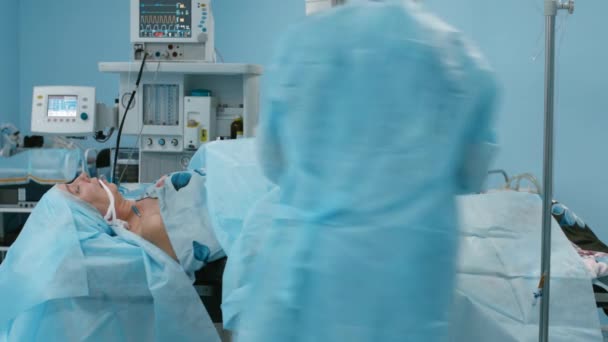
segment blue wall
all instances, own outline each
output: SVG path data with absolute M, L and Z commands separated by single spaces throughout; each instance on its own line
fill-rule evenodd
M 10 122 L 19 126 L 18 117 L 18 111 L 19 107 L 17 97 L 19 93 L 19 77 L 18 72 L 19 68 L 18 35 L 18 6 L 16 1 L 12 1 L 14 6 L 2 6 L 4 10 L 0 10 L 0 30 L 3 34 L 2 45 L 0 51 L 0 124 Z
M 97 87 L 97 100 L 109 104 L 113 103 L 113 98 L 118 96 L 118 76 L 99 73 L 97 65 L 99 61 L 115 61 L 126 60 L 130 57 L 129 31 L 129 1 L 119 0 L 92 1 L 86 0 L 58 0 L 54 1 L 20 0 L 20 55 L 21 65 L 19 74 L 21 83 L 19 98 L 21 112 L 29 115 L 21 115 L 20 127 L 29 129 L 33 85 L 88 85 Z
M 97 90 L 97 101 L 111 104 L 118 93 L 118 76 L 113 74 L 103 74 L 98 71 L 98 61 L 127 61 L 131 56 L 129 26 L 130 0 L 85 1 L 81 0 L 56 0 L 52 1 L 20 0 L 19 22 L 21 66 L 19 73 L 21 85 L 19 89 L 19 108 L 23 115 L 18 123 L 24 131 L 29 131 L 32 89 L 36 85 L 84 85 L 95 86 Z M 252 2 L 237 0 L 227 0 L 213 2 L 214 13 L 216 20 L 216 46 L 226 62 L 245 62 L 266 65 L 270 60 L 273 43 L 289 23 L 304 17 L 304 0 L 291 0 L 287 1 L 263 0 Z M 97 146 L 92 142 L 84 142 L 82 146 Z M 124 144 L 136 143 L 130 139 L 126 139 Z
M 604 241 L 608 242 L 608 213 L 605 199 L 608 188 L 605 171 L 608 167 L 608 156 L 602 152 L 607 142 L 605 132 L 608 125 L 608 99 L 606 95 L 608 72 L 608 47 L 603 26 L 608 8 L 608 2 L 578 2 L 574 15 L 560 14 L 558 21 L 556 98 L 555 165 L 555 198 L 567 205 L 585 219 Z M 542 174 L 542 163 L 544 84 L 544 20 L 541 0 L 500 2 L 480 0 L 446 1 L 438 0 L 427 0 L 427 5 L 448 21 L 462 30 L 475 40 L 492 64 L 502 85 L 502 97 L 497 127 L 502 150 L 495 164 L 513 174 L 531 171 L 540 178 Z
M 603 172 L 608 168 L 608 156 L 601 152 L 607 125 L 608 96 L 604 96 L 608 71 L 608 48 L 602 35 L 603 19 L 608 10 L 608 2 L 580 2 L 574 15 L 568 18 L 561 31 L 566 33 L 558 46 L 558 62 L 556 128 L 555 197 L 571 207 L 590 223 L 604 240 L 608 242 L 608 211 L 603 208 L 604 193 L 608 188 Z M 14 76 L 16 61 L 20 59 L 19 79 L 20 83 L 19 104 L 22 128 L 28 128 L 32 86 L 47 84 L 72 84 L 97 86 L 99 100 L 110 103 L 118 91 L 118 76 L 98 73 L 97 66 L 98 61 L 124 61 L 130 57 L 129 32 L 129 0 L 58 0 L 52 1 L 20 0 L 19 20 L 3 11 L 8 21 L 0 20 L 0 25 L 19 26 L 19 54 L 0 54 L 0 67 L 9 70 L 8 82 L 2 77 L 0 91 L 17 83 Z M 510 1 L 464 0 L 458 1 L 426 0 L 426 4 L 441 16 L 475 40 L 495 68 L 503 89 L 497 128 L 502 150 L 495 164 L 511 173 L 530 172 L 540 176 L 542 172 L 544 25 L 541 0 L 529 1 Z M 255 2 L 238 0 L 218 0 L 214 2 L 217 47 L 226 62 L 248 62 L 268 65 L 275 40 L 289 24 L 304 17 L 304 0 L 260 0 Z M 2 104 L 9 103 L 10 108 L 13 97 L 9 96 Z M 9 46 L 18 45 L 9 39 Z
M 101 61 L 128 61 L 131 55 L 129 35 L 129 20 L 130 2 L 126 0 L 85 1 L 81 0 L 56 0 L 52 1 L 20 0 L 19 27 L 21 48 L 20 89 L 20 108 L 22 113 L 30 113 L 32 88 L 36 85 L 70 84 L 96 86 L 98 100 L 111 105 L 118 92 L 118 76 L 99 73 L 97 63 Z M 227 62 L 242 62 L 268 64 L 273 44 L 277 37 L 290 22 L 304 17 L 304 0 L 279 1 L 275 0 L 261 0 L 254 2 L 238 0 L 227 0 L 213 2 L 214 13 L 216 20 L 216 47 Z M 30 127 L 30 115 L 23 115 L 20 123 L 22 127 Z
M 224 58 L 225 62 L 245 62 L 266 65 L 270 62 L 274 43 L 289 24 L 305 18 L 305 0 L 260 0 L 254 1 L 232 0 L 214 0 L 213 5 L 216 27 L 216 47 Z

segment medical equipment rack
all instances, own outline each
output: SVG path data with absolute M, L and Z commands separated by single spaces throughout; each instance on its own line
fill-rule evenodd
M 182 169 L 188 163 L 198 146 L 190 148 L 186 142 L 191 133 L 188 118 L 193 111 L 187 110 L 186 105 L 193 97 L 201 99 L 205 97 L 209 99 L 205 113 L 214 118 L 215 136 L 210 136 L 211 128 L 206 126 L 199 132 L 201 144 L 230 135 L 230 126 L 238 117 L 243 119 L 243 137 L 254 137 L 259 114 L 260 79 L 263 71 L 261 66 L 253 64 L 230 63 L 180 62 L 146 62 L 142 69 L 141 86 L 142 91 L 138 91 L 134 98 L 134 103 L 125 120 L 123 135 L 138 136 L 139 159 L 139 182 L 152 182 L 161 174 Z M 177 119 L 169 123 L 144 120 L 149 110 L 144 109 L 144 103 L 148 104 L 146 98 L 156 101 L 158 97 L 146 96 L 146 87 L 172 87 L 173 91 L 166 102 L 171 104 L 165 112 L 169 113 Z M 99 72 L 119 74 L 120 78 L 120 88 L 121 98 L 131 94 L 135 78 L 140 67 L 139 62 L 99 62 Z M 124 102 L 120 107 L 120 114 L 124 115 L 126 106 Z
M 3 241 L 4 236 L 5 232 L 4 221 L 4 214 L 28 214 L 32 212 L 34 208 L 33 207 L 27 208 L 4 207 L 0 207 L 0 241 Z M 3 261 L 10 246 L 6 246 L 0 245 L 0 264 Z

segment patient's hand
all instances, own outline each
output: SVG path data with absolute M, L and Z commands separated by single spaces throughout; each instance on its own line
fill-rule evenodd
M 167 177 L 167 175 L 163 175 L 156 183 L 155 186 L 158 188 L 163 187 L 165 182 L 165 180 Z

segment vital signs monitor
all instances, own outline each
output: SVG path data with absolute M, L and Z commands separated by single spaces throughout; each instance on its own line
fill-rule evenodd
M 130 30 L 131 42 L 134 46 L 134 59 L 142 59 L 144 52 L 148 53 L 149 58 L 162 61 L 200 61 L 213 62 L 215 58 L 214 39 L 214 21 L 211 6 L 211 0 L 131 0 L 131 26 Z
M 35 133 L 78 134 L 86 134 L 94 132 L 95 126 L 95 112 L 96 110 L 95 87 L 69 86 L 36 86 L 33 91 L 31 131 Z

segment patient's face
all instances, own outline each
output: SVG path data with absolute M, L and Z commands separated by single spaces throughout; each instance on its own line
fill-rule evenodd
M 93 206 L 104 216 L 110 204 L 110 201 L 107 194 L 97 178 L 91 178 L 84 173 L 83 173 L 71 183 L 60 185 L 60 188 L 85 201 Z M 118 200 L 120 195 L 117 189 L 116 185 L 104 181 L 104 183 L 110 190 L 113 194 L 115 199 Z

